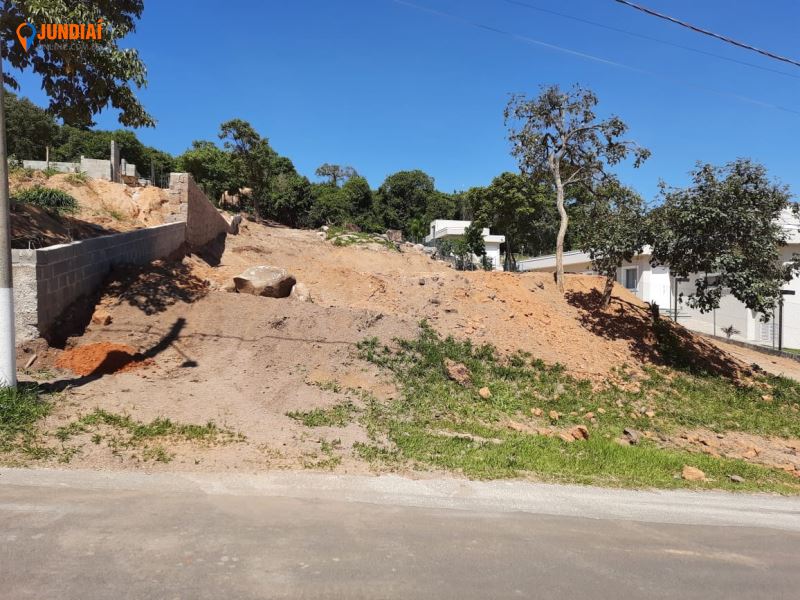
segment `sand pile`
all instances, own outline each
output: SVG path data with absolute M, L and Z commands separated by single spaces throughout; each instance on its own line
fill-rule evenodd
M 109 374 L 134 370 L 152 362 L 139 355 L 132 347 L 127 345 L 107 342 L 101 342 L 77 347 L 63 352 L 56 361 L 56 367 L 69 370 L 80 376 Z

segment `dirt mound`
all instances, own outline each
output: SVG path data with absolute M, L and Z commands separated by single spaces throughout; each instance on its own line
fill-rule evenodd
M 11 193 L 36 186 L 43 186 L 61 190 L 73 196 L 77 201 L 79 209 L 74 215 L 57 216 L 31 206 L 16 206 L 12 215 L 12 236 L 15 248 L 39 247 L 163 224 L 170 213 L 168 191 L 154 186 L 138 187 L 98 179 L 82 178 L 73 174 L 57 174 L 47 178 L 42 172 L 35 172 L 31 175 L 14 173 L 9 180 Z
M 77 347 L 63 352 L 56 361 L 56 367 L 69 370 L 80 376 L 97 375 L 102 375 L 134 370 L 152 362 L 140 355 L 128 345 L 106 342 L 101 342 Z

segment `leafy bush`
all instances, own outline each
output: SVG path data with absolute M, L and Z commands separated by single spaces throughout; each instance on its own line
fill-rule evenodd
M 78 209 L 78 204 L 74 197 L 67 193 L 56 189 L 39 186 L 35 186 L 15 193 L 12 198 L 15 202 L 35 205 L 49 211 L 57 213 L 75 213 Z

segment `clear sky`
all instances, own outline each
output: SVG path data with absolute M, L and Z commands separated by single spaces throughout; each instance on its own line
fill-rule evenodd
M 157 128 L 138 133 L 145 143 L 180 154 L 194 139 L 215 139 L 220 122 L 236 117 L 248 120 L 309 178 L 323 161 L 352 165 L 376 188 L 388 173 L 418 167 L 432 175 L 444 192 L 489 183 L 493 176 L 516 167 L 509 154 L 502 114 L 510 92 L 536 93 L 541 84 L 578 82 L 593 89 L 600 98 L 599 115 L 617 114 L 630 125 L 630 136 L 654 153 L 643 168 L 620 167 L 619 175 L 652 201 L 659 179 L 682 186 L 696 160 L 722 163 L 744 155 L 765 163 L 773 175 L 800 193 L 800 163 L 796 146 L 800 135 L 800 68 L 771 60 L 689 31 L 608 0 L 410 0 L 273 0 L 269 1 L 145 0 L 145 12 L 136 33 L 125 44 L 138 48 L 149 69 L 149 86 L 139 94 L 158 122 Z M 784 55 L 800 59 L 800 1 L 782 0 L 638 0 L 641 4 Z M 521 2 L 761 67 L 754 68 L 519 6 Z M 21 93 L 44 105 L 45 100 L 32 76 L 25 76 Z M 618 66 L 530 43 L 529 38 L 624 65 Z M 101 114 L 99 127 L 118 128 L 114 113 Z M 453 16 L 445 16 L 416 8 L 411 3 Z

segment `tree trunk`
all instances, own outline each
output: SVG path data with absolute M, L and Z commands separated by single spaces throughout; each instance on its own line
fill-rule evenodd
M 615 281 L 615 274 L 608 274 L 606 278 L 601 305 L 603 309 L 607 308 L 609 306 L 612 292 Z
M 559 292 L 564 293 L 564 273 L 563 260 L 564 242 L 568 224 L 568 215 L 565 208 L 564 188 L 561 181 L 560 175 L 557 170 L 555 171 L 557 208 L 560 216 L 560 225 L 557 238 L 556 251 L 556 281 Z

